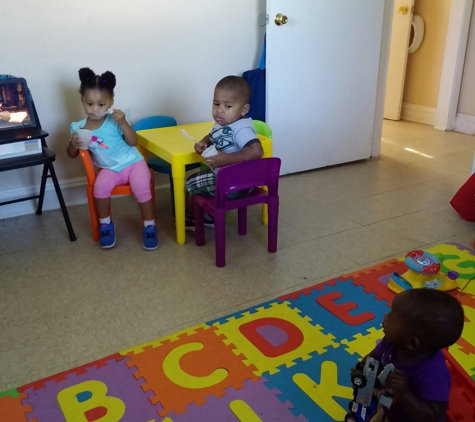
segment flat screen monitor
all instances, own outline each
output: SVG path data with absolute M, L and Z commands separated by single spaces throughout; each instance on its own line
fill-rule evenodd
M 5 131 L 10 131 L 16 129 L 32 128 L 36 127 L 35 116 L 33 110 L 33 105 L 25 78 L 11 78 L 9 79 L 0 79 L 0 132 Z

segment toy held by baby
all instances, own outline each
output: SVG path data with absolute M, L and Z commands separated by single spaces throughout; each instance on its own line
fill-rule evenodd
M 108 146 L 103 143 L 102 139 L 99 138 L 93 135 L 93 132 L 87 129 L 78 129 L 77 134 L 78 132 L 79 141 L 80 139 L 79 149 L 84 150 L 88 150 L 90 146 L 91 143 L 96 143 L 98 147 L 105 149 L 108 149 Z

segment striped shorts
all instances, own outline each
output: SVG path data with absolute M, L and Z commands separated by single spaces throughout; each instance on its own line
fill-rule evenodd
M 189 177 L 186 183 L 186 188 L 190 195 L 197 195 L 214 196 L 216 181 L 216 174 L 210 169 L 196 173 Z
M 186 183 L 186 189 L 190 195 L 196 195 L 213 196 L 215 195 L 216 175 L 211 169 L 209 169 L 194 174 L 189 177 Z M 253 189 L 247 189 L 231 193 L 228 197 L 231 198 L 241 198 L 249 194 Z

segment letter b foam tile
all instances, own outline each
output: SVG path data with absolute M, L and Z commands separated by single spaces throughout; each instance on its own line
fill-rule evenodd
M 36 389 L 32 386 L 24 391 L 29 396 L 22 402 L 31 405 L 32 411 L 29 417 L 35 417 L 38 422 L 69 421 L 100 421 L 107 414 L 107 420 L 115 420 L 123 422 L 146 422 L 150 420 L 160 421 L 157 412 L 161 406 L 153 406 L 141 388 L 140 383 L 134 377 L 132 371 L 126 364 L 127 358 L 117 361 L 108 361 L 105 366 L 95 367 L 90 367 L 79 373 L 69 373 L 62 381 L 51 380 L 46 382 L 42 388 Z

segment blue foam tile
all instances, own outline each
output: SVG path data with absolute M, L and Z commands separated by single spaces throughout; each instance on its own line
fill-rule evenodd
M 380 301 L 372 294 L 366 293 L 361 286 L 357 286 L 353 284 L 351 279 L 346 280 L 338 280 L 332 285 L 329 283 L 310 290 L 305 294 L 301 293 L 298 297 L 286 299 L 291 304 L 288 306 L 298 308 L 301 312 L 300 316 L 309 316 L 312 320 L 313 325 L 320 325 L 325 333 L 330 333 L 335 336 L 336 340 L 352 338 L 355 334 L 364 333 L 370 328 L 379 326 L 384 316 L 390 309 L 387 301 Z M 343 296 L 333 301 L 335 305 L 340 305 L 348 302 L 352 302 L 356 304 L 356 308 L 347 313 L 352 316 L 357 316 L 364 312 L 372 314 L 372 318 L 364 322 L 357 325 L 350 325 L 346 323 L 339 317 L 323 307 L 316 300 L 332 292 L 339 292 Z
M 257 312 L 259 308 L 269 308 L 272 303 L 283 303 L 282 300 L 275 299 L 267 302 L 264 302 L 260 304 L 228 315 L 206 322 L 207 325 L 211 326 L 215 323 L 224 324 L 229 321 L 227 320 L 233 317 L 237 319 L 241 318 L 244 313 L 248 312 L 252 314 Z
M 265 373 L 262 375 L 269 380 L 265 385 L 270 389 L 276 388 L 282 393 L 277 397 L 283 402 L 286 400 L 290 401 L 295 408 L 290 409 L 295 416 L 302 415 L 307 418 L 309 422 L 334 422 L 335 420 L 321 407 L 314 402 L 293 380 L 294 374 L 305 374 L 317 384 L 321 384 L 321 372 L 322 362 L 329 361 L 336 363 L 338 372 L 337 377 L 337 384 L 351 388 L 350 374 L 350 370 L 358 360 L 351 356 L 341 347 L 330 350 L 323 354 L 311 353 L 311 359 L 304 361 L 297 361 L 297 364 L 288 368 L 285 365 L 279 368 L 279 372 L 272 375 Z M 341 414 L 344 416 L 348 408 L 349 399 L 340 397 L 333 397 L 336 403 L 334 406 L 339 406 Z

